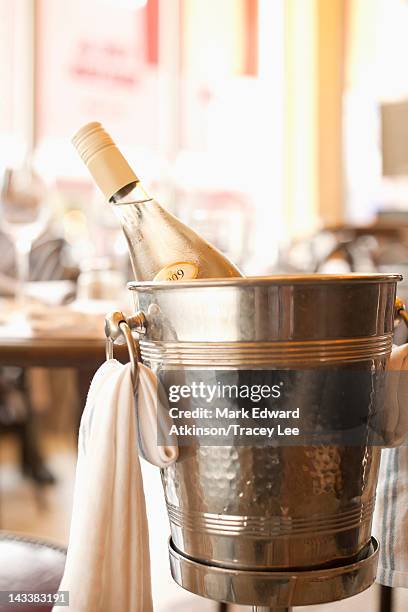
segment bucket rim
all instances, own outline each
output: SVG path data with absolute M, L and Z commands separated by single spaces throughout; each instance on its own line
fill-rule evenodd
M 127 284 L 127 288 L 131 291 L 140 291 L 166 289 L 164 290 L 229 287 L 242 287 L 294 285 L 309 285 L 360 284 L 397 283 L 403 280 L 403 275 L 396 273 L 374 273 L 362 274 L 354 273 L 338 275 L 338 274 L 317 274 L 285 274 L 265 276 L 234 277 L 228 278 L 197 279 L 185 281 L 132 281 Z

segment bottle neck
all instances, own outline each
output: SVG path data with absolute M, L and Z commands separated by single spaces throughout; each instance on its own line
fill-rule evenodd
M 152 201 L 153 199 L 146 191 L 141 184 L 139 180 L 126 186 L 121 189 L 111 197 L 109 201 L 115 205 L 137 204 Z

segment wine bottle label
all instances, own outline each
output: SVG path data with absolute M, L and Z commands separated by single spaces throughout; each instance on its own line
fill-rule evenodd
M 160 270 L 153 280 L 156 281 L 164 281 L 162 280 L 171 281 L 190 280 L 196 278 L 199 271 L 198 267 L 195 263 L 191 262 L 175 262 L 167 266 Z

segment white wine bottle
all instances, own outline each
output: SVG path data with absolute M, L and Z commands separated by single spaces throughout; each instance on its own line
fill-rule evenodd
M 166 210 L 145 191 L 138 178 L 109 135 L 100 123 L 92 122 L 82 127 L 73 138 L 73 143 L 97 184 L 118 215 L 127 240 L 134 274 L 136 280 L 164 280 L 175 281 L 199 278 L 221 278 L 242 276 L 239 271 L 223 254 Z

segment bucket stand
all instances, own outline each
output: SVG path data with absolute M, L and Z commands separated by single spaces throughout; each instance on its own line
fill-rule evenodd
M 362 558 L 353 563 L 342 566 L 335 566 L 322 569 L 273 571 L 241 570 L 207 564 L 186 557 L 177 550 L 170 539 L 169 546 L 170 566 L 173 579 L 183 588 L 200 596 L 220 602 L 251 606 L 254 612 L 290 612 L 292 607 L 330 603 L 356 595 L 370 587 L 375 582 L 378 560 L 379 545 L 376 539 L 372 537 L 370 545 Z

